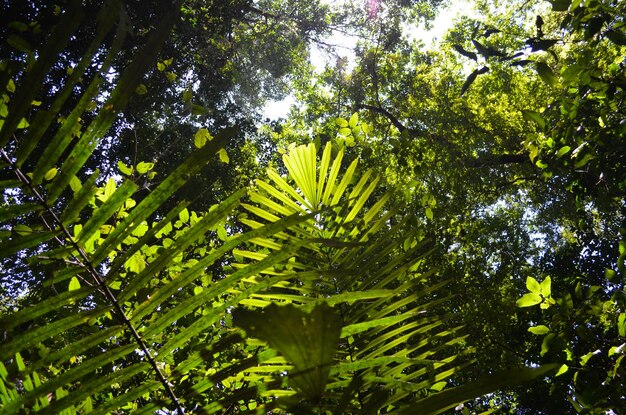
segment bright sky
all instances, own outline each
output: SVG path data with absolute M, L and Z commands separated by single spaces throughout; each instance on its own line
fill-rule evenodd
M 452 26 L 456 18 L 462 16 L 474 16 L 473 4 L 471 0 L 452 0 L 452 4 L 440 10 L 439 14 L 434 21 L 431 30 L 426 30 L 422 27 L 414 28 L 407 27 L 406 34 L 410 39 L 421 39 L 426 48 L 436 47 L 443 37 L 444 33 Z M 269 101 L 264 109 L 263 118 L 268 118 L 271 120 L 276 120 L 287 115 L 291 106 L 295 104 L 295 97 L 290 95 L 280 101 Z M 337 45 L 336 53 L 341 56 L 347 57 L 349 63 L 353 62 L 354 55 L 352 51 L 356 43 L 356 39 L 335 32 L 326 42 Z M 334 57 L 330 57 L 313 44 L 310 48 L 311 62 L 318 73 L 322 71 L 327 64 L 334 63 Z M 326 0 L 331 3 L 333 0 Z

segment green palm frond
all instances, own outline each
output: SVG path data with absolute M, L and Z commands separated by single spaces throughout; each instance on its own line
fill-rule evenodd
M 240 256 L 249 266 L 259 259 L 259 252 L 271 252 L 287 244 L 303 246 L 282 272 L 286 279 L 282 285 L 276 285 L 243 304 L 254 309 L 277 303 L 303 305 L 330 304 L 340 319 L 342 328 L 327 389 L 328 397 L 342 393 L 356 375 L 363 380 L 358 392 L 362 403 L 373 397 L 374 391 L 386 389 L 389 396 L 395 394 L 405 396 L 406 384 L 417 385 L 410 389 L 414 394 L 455 373 L 450 368 L 460 367 L 470 361 L 459 354 L 455 345 L 464 338 L 461 331 L 448 329 L 448 317 L 432 314 L 438 304 L 449 299 L 442 291 L 446 284 L 431 284 L 426 272 L 417 265 L 428 255 L 431 244 L 418 239 L 397 216 L 393 207 L 388 205 L 389 195 L 384 194 L 371 201 L 379 180 L 369 171 L 359 174 L 357 160 L 353 161 L 342 175 L 343 148 L 333 157 L 330 143 L 324 148 L 319 161 L 314 145 L 294 147 L 283 158 L 289 177 L 281 177 L 275 170 L 268 173 L 271 182 L 257 180 L 258 191 L 249 193 L 252 203 L 243 205 L 256 219 L 242 220 L 253 228 L 298 212 L 314 215 L 309 220 L 302 222 L 271 238 L 251 240 L 250 254 Z M 255 378 L 246 373 L 277 373 L 272 363 L 266 363 L 239 373 L 240 379 L 253 382 Z M 250 322 L 240 316 L 240 326 L 250 328 Z M 328 398 L 324 404 L 331 408 L 338 402 Z M 310 402 L 320 398 L 311 394 L 304 393 Z M 359 411 L 359 404 L 352 402 L 350 411 Z M 272 321 L 274 311 L 266 316 L 264 320 Z M 298 368 L 302 363 L 293 362 Z

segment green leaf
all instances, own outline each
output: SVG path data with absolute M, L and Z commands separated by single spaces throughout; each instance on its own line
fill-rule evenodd
M 541 286 L 535 278 L 531 277 L 527 277 L 526 282 L 526 286 L 528 290 L 532 293 L 540 293 L 541 291 Z
M 220 225 L 219 227 L 218 225 L 217 232 L 218 238 L 223 241 L 226 241 L 228 236 L 225 228 L 223 228 L 225 227 Z
M 621 337 L 626 337 L 626 313 L 622 312 L 618 317 L 617 322 L 618 332 Z
M 218 154 L 220 161 L 226 164 L 230 163 L 229 162 L 229 157 L 225 149 L 223 148 L 221 148 L 218 152 Z
M 145 84 L 141 83 L 143 84 L 140 84 L 136 87 L 135 92 L 139 95 L 145 95 L 148 91 L 148 90 Z
M 184 209 L 180 211 L 179 215 L 178 215 L 181 222 L 185 223 L 189 222 L 190 217 L 189 212 L 187 208 L 184 208 Z
M 555 377 L 557 377 L 567 372 L 569 368 L 568 367 L 566 364 L 563 364 L 559 369 L 555 375 Z
M 538 125 L 541 129 L 545 129 L 545 122 L 540 113 L 534 111 L 526 110 L 521 110 L 523 118 L 527 121 L 533 122 Z
M 308 399 L 315 401 L 319 400 L 324 392 L 337 346 L 342 325 L 341 318 L 327 304 L 323 303 L 316 306 L 309 313 L 293 305 L 279 306 L 272 304 L 264 309 L 261 313 L 242 310 L 237 310 L 234 315 L 234 323 L 244 329 L 251 336 L 256 337 L 267 342 L 287 358 L 295 366 L 289 374 L 289 381 L 291 385 Z
M 538 73 L 540 77 L 547 85 L 551 86 L 555 86 L 557 82 L 557 77 L 549 66 L 544 62 L 537 62 L 536 67 Z
M 349 122 L 346 120 L 342 118 L 337 118 L 336 117 L 335 122 L 339 127 L 344 128 L 349 126 Z
M 566 154 L 571 150 L 571 147 L 569 146 L 564 146 L 560 148 L 557 153 L 557 158 L 560 158 Z
M 546 364 L 536 368 L 521 368 L 513 369 L 495 374 L 485 376 L 473 382 L 437 393 L 416 401 L 396 413 L 402 414 L 424 414 L 435 415 L 440 414 L 456 406 L 461 403 L 489 393 L 497 390 L 526 383 L 538 378 L 544 377 L 556 369 L 560 365 L 554 364 Z
M 11 79 L 10 78 L 6 86 L 6 90 L 11 93 L 14 93 L 16 89 L 16 87 L 14 81 Z
M 580 65 L 575 63 L 571 65 L 564 68 L 561 72 L 562 77 L 564 82 L 569 83 L 578 82 L 580 78 L 580 75 L 583 69 Z
M 582 158 L 575 163 L 574 167 L 578 169 L 579 168 L 584 167 L 587 163 L 595 158 L 592 154 L 586 153 Z
M 527 307 L 536 305 L 541 303 L 542 302 L 542 298 L 539 294 L 535 293 L 529 293 L 524 295 L 519 299 L 516 302 L 517 307 Z
M 129 176 L 133 174 L 133 168 L 131 165 L 130 167 L 121 161 L 119 161 L 118 160 L 117 165 L 121 173 Z
M 17 35 L 10 35 L 6 40 L 9 45 L 18 50 L 24 52 L 28 53 L 33 51 L 33 50 L 29 43 L 21 37 Z
M 346 127 L 347 128 L 340 128 L 339 130 L 339 134 L 345 137 L 350 136 L 352 134 L 352 130 L 351 129 Z
M 447 382 L 446 381 L 442 381 L 436 383 L 431 386 L 430 387 L 429 389 L 434 391 L 439 392 L 444 389 L 447 384 Z
M 77 277 L 72 277 L 69 284 L 68 290 L 71 291 L 79 290 L 81 287 L 81 285 Z
M 213 138 L 209 132 L 207 128 L 201 128 L 195 133 L 194 138 L 194 144 L 196 148 L 201 148 L 205 146 L 207 142 L 212 140 Z
M 127 270 L 133 272 L 137 274 L 143 271 L 146 267 L 145 258 L 141 252 L 136 252 L 125 262 L 124 266 Z
M 24 129 L 29 127 L 30 125 L 26 118 L 22 118 L 18 124 L 16 128 L 19 129 Z
M 433 220 L 433 212 L 431 208 L 427 207 L 425 210 L 425 214 L 426 216 L 429 220 Z
M 146 173 L 154 168 L 154 163 L 150 162 L 139 162 L 136 167 L 136 171 L 140 174 L 144 174 Z
M 541 347 L 540 356 L 544 356 L 549 350 L 549 348 L 553 340 L 556 336 L 556 334 L 554 333 L 548 333 L 543 339 Z
M 33 229 L 28 226 L 23 224 L 18 224 L 13 227 L 13 231 L 18 234 L 18 235 L 23 236 L 29 235 L 33 233 Z
M 540 294 L 545 298 L 549 298 L 551 295 L 551 279 L 548 275 L 541 283 L 539 289 Z
M 58 173 L 58 169 L 54 168 L 52 168 L 44 175 L 44 179 L 48 181 L 52 180 L 57 174 Z
M 544 335 L 548 333 L 550 331 L 548 327 L 544 325 L 540 325 L 532 327 L 531 327 L 527 330 L 530 332 L 536 335 Z
M 357 126 L 359 118 L 358 113 L 355 112 L 350 118 L 348 123 L 350 127 L 350 128 L 354 128 Z

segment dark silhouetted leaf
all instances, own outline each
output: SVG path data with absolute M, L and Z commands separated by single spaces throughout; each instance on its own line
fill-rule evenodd
M 472 38 L 472 42 L 476 48 L 476 49 L 478 53 L 486 58 L 493 57 L 506 57 L 506 54 L 500 51 L 488 46 L 485 46 L 479 42 L 473 39 Z
M 477 396 L 483 395 L 506 386 L 513 386 L 528 382 L 540 377 L 545 376 L 559 367 L 559 364 L 546 364 L 535 368 L 517 368 L 491 375 L 488 375 L 468 384 L 446 390 L 442 392 L 431 395 L 396 413 L 405 414 L 425 414 L 436 415 L 456 406 L 461 403 Z
M 453 47 L 457 52 L 464 56 L 474 60 L 476 61 L 477 59 L 477 55 L 473 52 L 468 51 L 463 48 L 462 46 L 455 44 L 454 43 Z
M 621 46 L 626 46 L 626 36 L 625 34 L 617 30 L 611 29 L 605 33 L 606 37 L 614 43 Z
M 308 312 L 292 305 L 279 306 L 273 303 L 260 312 L 237 310 L 234 314 L 234 323 L 245 330 L 250 336 L 255 337 L 267 342 L 287 358 L 295 366 L 289 377 L 292 386 L 301 392 L 309 399 L 313 401 L 319 400 L 324 392 L 337 346 L 342 326 L 341 318 L 337 315 L 331 307 L 324 303 L 315 306 L 312 311 Z
M 542 39 L 532 38 L 526 41 L 526 43 L 531 47 L 532 51 L 547 50 L 551 47 L 555 45 L 558 41 L 557 39 Z
M 489 71 L 488 67 L 485 66 L 472 72 L 468 77 L 462 87 L 460 95 L 462 96 L 467 90 L 475 80 L 476 78 L 479 74 L 483 74 Z
M 542 80 L 548 85 L 553 86 L 557 83 L 557 79 L 554 73 L 550 67 L 546 63 L 542 62 L 537 62 L 536 68 L 539 75 Z
M 536 18 L 536 22 L 535 23 L 537 31 L 537 36 L 538 38 L 542 38 L 543 36 L 543 26 L 544 22 L 541 16 L 538 15 Z

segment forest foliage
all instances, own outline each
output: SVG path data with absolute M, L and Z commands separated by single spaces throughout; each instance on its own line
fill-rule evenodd
M 433 48 L 410 36 L 410 29 L 429 23 L 445 5 L 440 2 L 377 1 L 332 3 L 298 0 L 137 2 L 125 1 L 84 2 L 71 0 L 42 6 L 29 2 L 3 3 L 0 54 L 0 188 L 0 413 L 294 413 L 298 414 L 391 413 L 622 413 L 626 408 L 623 358 L 626 353 L 625 233 L 626 150 L 626 5 L 615 0 L 553 0 L 549 3 L 508 1 L 503 9 L 485 0 L 474 3 L 481 18 L 461 17 Z M 297 101 L 286 117 L 262 120 L 264 104 L 290 95 Z M 355 39 L 352 61 L 340 56 L 327 36 L 338 32 Z M 313 46 L 332 58 L 324 68 L 314 68 L 308 57 Z

